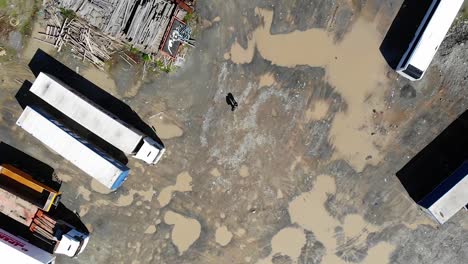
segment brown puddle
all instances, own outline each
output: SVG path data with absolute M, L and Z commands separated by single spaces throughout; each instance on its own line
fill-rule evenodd
M 201 230 L 201 225 L 196 219 L 188 218 L 175 212 L 169 211 L 165 213 L 164 219 L 165 223 L 169 225 L 174 225 L 171 234 L 172 241 L 179 251 L 179 255 L 181 255 L 199 238 Z
M 157 115 L 150 118 L 152 125 L 156 128 L 156 132 L 158 136 L 162 139 L 169 139 L 179 137 L 183 135 L 183 130 L 178 126 L 168 117 L 162 113 L 162 114 Z
M 157 229 L 155 225 L 149 225 L 145 231 L 144 230 L 144 234 L 153 234 L 155 233 Z
M 305 115 L 306 122 L 315 121 L 320 120 L 325 118 L 328 112 L 329 108 L 329 103 L 323 100 L 320 100 L 316 102 L 313 102 L 311 107 L 310 108 L 306 110 Z
M 118 94 L 116 85 L 114 81 L 109 74 L 94 67 L 95 66 L 90 66 L 81 72 L 80 74 L 87 79 L 97 86 L 105 90 L 110 93 L 114 96 L 117 96 Z
M 116 201 L 110 202 L 107 200 L 97 200 L 94 204 L 98 206 L 107 206 L 111 204 L 118 207 L 125 207 L 130 206 L 133 202 L 135 198 L 135 194 L 140 195 L 143 199 L 141 200 L 151 202 L 154 194 L 155 194 L 155 192 L 151 186 L 147 191 L 141 190 L 142 191 L 131 189 L 128 194 L 123 194 L 118 197 Z
M 225 246 L 229 244 L 233 236 L 232 232 L 229 231 L 226 226 L 222 226 L 217 228 L 215 234 L 215 242 L 222 246 Z
M 161 207 L 165 207 L 168 203 L 169 204 L 172 198 L 173 192 L 177 191 L 180 192 L 187 192 L 192 190 L 192 178 L 189 173 L 186 171 L 181 173 L 177 176 L 177 177 L 175 185 L 172 185 L 165 188 L 161 191 L 157 198 L 159 203 Z
M 220 177 L 221 175 L 220 171 L 216 168 L 214 168 L 210 170 L 210 174 L 215 177 Z
M 242 177 L 248 177 L 250 175 L 249 170 L 250 169 L 246 166 L 244 165 L 242 165 L 239 171 L 239 175 Z
M 86 201 L 90 201 L 90 199 L 91 191 L 90 191 L 82 186 L 79 186 L 77 190 L 77 195 L 81 195 Z
M 315 28 L 304 31 L 296 31 L 286 34 L 271 35 L 270 31 L 273 15 L 272 11 L 261 9 L 256 9 L 257 14 L 264 19 L 264 26 L 258 28 L 252 33 L 252 37 L 249 41 L 247 49 L 243 49 L 237 42 L 232 45 L 230 54 L 232 62 L 241 64 L 251 62 L 256 47 L 263 58 L 279 66 L 292 67 L 299 65 L 308 65 L 314 67 L 324 67 L 327 73 L 326 78 L 342 96 L 348 106 L 347 111 L 338 113 L 333 122 L 330 137 L 336 149 L 334 159 L 344 159 L 358 171 L 362 171 L 366 164 L 378 164 L 382 158 L 377 145 L 386 144 L 387 138 L 378 135 L 370 136 L 373 132 L 372 121 L 372 109 L 380 110 L 384 108 L 384 91 L 380 82 L 385 76 L 385 63 L 379 52 L 380 38 L 375 26 L 361 18 L 355 22 L 351 31 L 345 35 L 343 41 L 335 43 L 332 36 L 324 30 Z
M 362 264 L 368 264 L 383 263 L 382 260 L 385 259 L 389 259 L 391 255 L 391 253 L 395 250 L 395 246 L 389 243 L 385 242 L 381 242 L 369 249 L 367 257 L 363 260 Z M 388 261 L 385 263 L 389 263 Z
M 69 175 L 61 173 L 57 173 L 58 178 L 62 181 L 65 182 L 69 182 L 73 180 L 73 177 Z
M 92 178 L 91 185 L 91 189 L 96 192 L 103 194 L 108 194 L 112 191 L 109 189 L 105 186 L 98 182 L 97 180 L 93 179 Z
M 293 263 L 297 263 L 297 261 L 306 242 L 306 237 L 304 232 L 301 228 L 286 227 L 278 232 L 272 239 L 271 244 L 272 249 L 270 255 L 266 258 L 258 261 L 257 264 L 272 264 L 272 258 L 277 254 L 289 256 L 292 259 Z
M 336 190 L 335 182 L 333 177 L 326 175 L 322 175 L 317 177 L 312 190 L 308 192 L 303 193 L 290 202 L 288 210 L 292 224 L 297 224 L 300 228 L 286 227 L 279 231 L 272 239 L 272 251 L 268 257 L 259 261 L 259 264 L 272 263 L 272 257 L 278 253 L 289 256 L 294 260 L 300 256 L 301 250 L 305 243 L 305 237 L 303 229 L 313 232 L 315 237 L 325 248 L 326 252 L 321 263 L 332 264 L 343 264 L 348 263 L 335 254 L 338 248 L 343 247 L 350 247 L 354 245 L 365 245 L 368 233 L 377 232 L 382 229 L 375 226 L 365 221 L 361 215 L 355 214 L 346 215 L 342 223 L 329 214 L 325 206 L 328 196 L 335 194 Z M 368 249 L 368 256 L 363 260 L 363 263 L 388 263 L 391 253 L 396 247 L 386 242 L 382 242 Z M 335 231 L 337 227 L 342 227 L 346 242 L 347 241 L 345 245 L 339 244 Z
M 259 88 L 272 86 L 276 81 L 273 74 L 272 73 L 268 73 L 261 76 L 260 77 L 259 84 Z

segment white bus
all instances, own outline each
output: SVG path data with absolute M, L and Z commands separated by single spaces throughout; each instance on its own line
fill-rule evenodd
M 421 79 L 429 66 L 440 45 L 448 31 L 460 8 L 464 2 L 464 0 L 433 0 L 427 12 L 417 30 L 413 39 L 409 45 L 407 50 L 402 57 L 396 69 L 399 74 L 413 81 Z

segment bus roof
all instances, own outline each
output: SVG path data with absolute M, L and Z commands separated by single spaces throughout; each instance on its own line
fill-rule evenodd
M 411 56 L 407 63 L 412 65 L 420 70 L 425 71 L 429 66 L 442 41 L 444 39 L 464 0 L 434 0 L 439 2 L 438 6 L 435 7 L 436 9 L 429 21 L 413 52 L 410 56 Z

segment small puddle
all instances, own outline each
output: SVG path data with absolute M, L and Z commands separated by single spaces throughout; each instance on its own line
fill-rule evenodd
M 220 177 L 221 175 L 220 171 L 216 168 L 214 168 L 210 170 L 210 174 L 215 177 Z
M 73 180 L 73 177 L 70 175 L 61 173 L 57 173 L 58 178 L 62 181 L 65 182 L 69 182 Z
M 268 87 L 274 85 L 276 81 L 273 74 L 272 73 L 268 73 L 261 76 L 260 75 L 259 86 L 260 88 L 264 87 Z
M 171 121 L 169 117 L 168 117 L 162 113 L 162 114 L 157 115 L 150 118 L 152 125 L 156 128 L 156 132 L 158 136 L 162 139 L 169 139 L 179 137 L 183 135 L 183 130 L 172 121 Z
M 188 192 L 192 190 L 192 178 L 189 173 L 187 171 L 180 173 L 177 177 L 175 185 L 172 185 L 165 188 L 161 191 L 157 198 L 159 203 L 161 207 L 164 207 L 169 204 L 172 198 L 172 196 L 175 191 L 182 192 Z
M 86 201 L 90 201 L 90 199 L 91 191 L 90 191 L 82 186 L 79 186 L 77 190 L 78 195 L 81 195 Z
M 103 194 L 108 194 L 112 192 L 112 191 L 102 184 L 97 181 L 98 180 L 92 179 L 91 184 L 91 189 L 96 192 Z
M 250 175 L 248 167 L 244 165 L 242 165 L 239 171 L 240 176 L 246 178 L 244 177 L 248 177 Z
M 157 229 L 155 225 L 149 225 L 145 231 L 144 230 L 144 234 L 153 234 L 155 233 Z
M 80 74 L 85 78 L 92 82 L 92 83 L 108 92 L 114 96 L 117 96 L 118 94 L 117 88 L 115 82 L 111 77 L 110 75 L 105 72 L 98 69 L 93 66 L 90 66 L 83 70 Z
M 389 263 L 388 259 L 390 258 L 392 253 L 395 249 L 396 247 L 393 245 L 389 243 L 385 242 L 381 242 L 369 249 L 367 257 L 366 257 L 362 263 L 365 264 L 385 263 Z M 381 261 L 384 260 L 388 260 L 384 262 Z
M 271 245 L 272 249 L 270 255 L 264 259 L 258 261 L 257 264 L 272 264 L 272 260 L 275 255 L 285 255 L 290 257 L 293 263 L 297 263 L 299 257 L 300 257 L 302 249 L 306 242 L 306 237 L 304 232 L 302 229 L 290 227 L 285 227 L 287 228 L 282 229 L 272 238 Z
M 330 106 L 329 103 L 323 100 L 320 100 L 316 102 L 313 102 L 311 107 L 310 108 L 306 110 L 305 114 L 306 122 L 315 121 L 320 120 L 325 118 L 328 112 Z
M 195 219 L 189 218 L 177 213 L 171 211 L 167 211 L 164 217 L 164 220 L 166 224 L 174 226 L 171 233 L 172 242 L 177 248 L 179 252 L 179 255 L 181 255 L 199 238 L 201 230 L 201 226 L 199 222 Z
M 225 246 L 229 244 L 233 236 L 232 232 L 229 231 L 226 226 L 223 226 L 216 229 L 215 238 L 216 243 L 217 243 L 222 246 Z

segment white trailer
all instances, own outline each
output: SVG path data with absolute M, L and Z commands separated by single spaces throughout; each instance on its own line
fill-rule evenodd
M 155 141 L 136 129 L 127 124 L 114 115 L 100 107 L 74 89 L 70 87 L 54 77 L 44 73 L 40 73 L 31 87 L 30 91 L 61 112 L 79 124 L 125 153 L 133 156 L 144 161 L 149 164 L 156 164 L 162 156 L 165 150 L 164 146 Z
M 54 263 L 55 259 L 54 255 L 45 251 L 10 233 L 0 228 L 0 254 L 2 263 L 41 264 L 45 264 Z
M 400 61 L 396 69 L 399 74 L 412 81 L 418 80 L 422 78 L 426 70 L 429 66 L 439 47 L 450 27 L 465 0 L 432 0 L 432 3 L 417 30 L 414 37 Z
M 123 164 L 109 156 L 83 139 L 55 120 L 39 108 L 35 107 L 27 106 L 18 120 L 16 124 L 35 137 L 49 148 L 53 150 L 76 166 L 111 190 L 117 189 L 126 179 L 130 169 Z
M 456 171 L 441 183 L 431 192 L 420 201 L 418 203 L 423 209 L 426 212 L 434 218 L 439 224 L 443 224 L 468 204 L 468 161 L 465 161 Z

